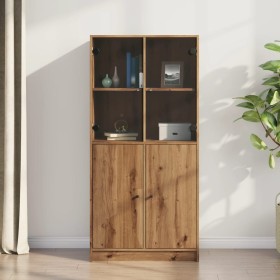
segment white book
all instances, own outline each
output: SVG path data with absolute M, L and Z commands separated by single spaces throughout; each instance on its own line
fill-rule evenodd
M 129 141 L 136 140 L 136 137 L 130 136 L 126 136 L 128 137 L 107 137 L 107 140 L 118 141 Z
M 136 137 L 138 136 L 138 133 L 136 132 L 125 132 L 121 133 L 113 132 L 106 132 L 105 131 L 104 136 L 111 137 Z

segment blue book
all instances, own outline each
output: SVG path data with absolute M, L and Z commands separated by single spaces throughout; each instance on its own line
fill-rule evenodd
M 126 54 L 126 87 L 129 88 L 131 87 L 131 54 L 132 53 L 128 52 Z
M 139 88 L 139 71 L 140 73 L 139 68 L 140 60 L 139 62 L 140 58 L 140 56 L 136 56 L 135 59 L 135 67 L 136 83 L 136 88 Z
M 136 87 L 136 59 L 137 58 L 133 57 L 131 59 L 131 87 Z

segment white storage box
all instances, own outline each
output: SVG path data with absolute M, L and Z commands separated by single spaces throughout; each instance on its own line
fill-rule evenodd
M 180 140 L 191 140 L 191 133 L 190 129 L 191 123 L 159 123 L 159 140 L 175 140 L 173 141 Z

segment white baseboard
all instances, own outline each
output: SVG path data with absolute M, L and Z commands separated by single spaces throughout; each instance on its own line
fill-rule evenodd
M 228 237 L 224 238 L 222 237 L 218 238 L 200 238 L 200 248 L 203 249 L 272 249 L 276 248 L 276 244 L 275 237 Z M 89 248 L 90 242 L 89 237 L 29 237 L 29 244 L 31 248 Z
M 29 237 L 28 239 L 30 248 L 89 248 L 90 246 L 90 241 L 89 237 Z
M 224 238 L 222 237 L 218 238 L 214 237 L 216 238 L 200 238 L 200 248 L 205 249 L 275 249 L 276 247 L 276 242 L 275 237 L 228 237 Z

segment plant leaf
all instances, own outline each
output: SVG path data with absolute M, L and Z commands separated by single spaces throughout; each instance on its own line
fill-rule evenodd
M 269 158 L 269 167 L 273 169 L 275 168 L 275 159 L 272 153 L 271 155 L 270 153 Z
M 243 102 L 241 103 L 236 105 L 237 107 L 241 107 L 250 109 L 254 109 L 255 108 L 253 104 L 249 102 Z
M 245 95 L 245 100 L 249 101 L 251 103 L 256 107 L 262 107 L 264 104 L 264 100 L 258 96 L 254 95 L 247 95 L 246 97 Z
M 280 151 L 279 151 L 274 155 L 278 158 L 280 157 Z
M 251 134 L 250 139 L 251 142 L 253 146 L 259 150 L 266 150 L 267 148 L 267 146 L 264 141 L 261 140 L 257 135 L 253 134 Z
M 271 71 L 275 73 L 279 73 L 280 69 L 280 60 L 274 60 L 272 61 L 268 61 L 263 64 L 259 65 L 263 70 L 267 70 Z
M 276 135 L 276 140 L 279 144 L 280 142 L 280 135 L 279 131 Z
M 280 52 L 280 46 L 278 44 L 272 43 L 266 43 L 264 47 L 270 50 Z
M 266 100 L 270 105 L 274 105 L 280 101 L 280 97 L 279 92 L 278 90 L 270 89 L 267 95 Z
M 269 110 L 270 112 L 270 113 L 274 114 L 280 111 L 280 102 L 277 103 L 273 105 L 276 105 L 274 106 Z
M 247 111 L 243 113 L 242 118 L 243 119 L 247 121 L 254 122 L 260 122 L 260 120 L 259 116 L 256 111 L 252 110 L 248 111 Z
M 268 128 L 266 132 L 266 136 L 264 137 L 268 137 L 269 135 L 273 130 L 269 128 Z
M 268 91 L 268 89 L 265 90 L 258 94 L 258 95 L 261 99 Z
M 277 125 L 277 121 L 273 114 L 272 114 L 268 112 L 265 112 L 261 114 L 261 119 L 262 121 L 267 127 L 272 129 L 275 130 Z
M 275 130 L 275 132 L 276 134 L 280 132 L 280 124 L 278 124 Z
M 263 85 L 275 86 L 279 87 L 280 85 L 280 81 L 279 77 L 271 77 L 267 79 L 266 79 L 264 83 L 263 81 Z

